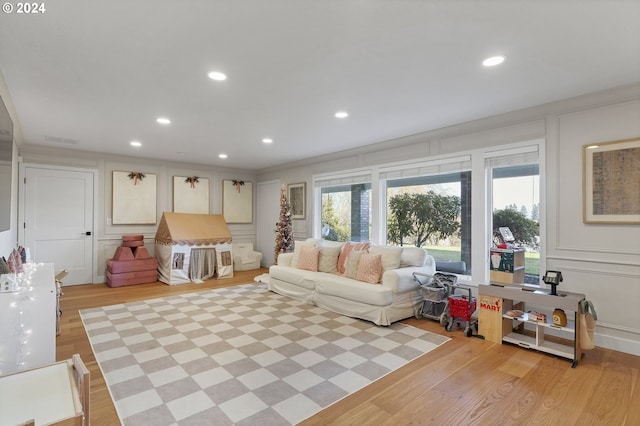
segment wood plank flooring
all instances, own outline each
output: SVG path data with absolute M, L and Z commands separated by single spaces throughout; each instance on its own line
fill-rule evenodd
M 435 321 L 411 318 L 403 322 L 417 327 L 451 337 L 451 341 L 306 420 L 302 425 L 486 425 L 640 425 L 640 357 L 600 348 L 588 351 L 577 367 L 572 370 L 571 361 L 509 345 L 494 344 L 477 338 L 466 338 L 461 330 L 446 331 Z M 186 284 L 173 286 L 157 283 L 115 288 L 100 284 L 63 287 L 61 333 L 57 338 L 57 360 L 66 359 L 78 352 L 91 372 L 91 425 L 118 425 L 119 421 L 105 383 L 95 359 L 78 313 L 82 309 L 205 290 L 250 282 L 265 270 L 236 272 L 233 278 L 207 281 L 202 284 Z

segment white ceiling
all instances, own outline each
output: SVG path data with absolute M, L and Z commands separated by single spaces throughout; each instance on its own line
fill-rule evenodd
M 34 15 L 0 13 L 0 63 L 26 144 L 58 147 L 237 168 L 256 169 L 400 137 L 497 114 L 640 81 L 640 0 L 439 0 L 204 0 L 194 1 L 140 0 L 46 0 L 44 13 Z M 481 60 L 496 54 L 506 55 L 506 61 L 499 67 L 484 68 Z M 229 75 L 225 82 L 212 81 L 206 74 L 216 69 Z M 155 123 L 157 116 L 168 116 L 173 122 L 166 127 Z M 337 110 L 347 110 L 351 116 L 341 121 L 333 117 Z M 134 138 L 144 144 L 138 149 L 128 146 Z M 271 146 L 261 143 L 263 137 L 274 138 Z M 221 151 L 229 155 L 227 161 L 217 158 Z

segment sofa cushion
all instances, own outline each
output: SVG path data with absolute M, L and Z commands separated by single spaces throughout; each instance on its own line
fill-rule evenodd
M 400 267 L 415 266 L 419 267 L 424 266 L 427 259 L 428 253 L 426 249 L 415 247 L 404 247 L 402 251 L 401 258 Z
M 308 290 L 314 290 L 318 273 L 286 266 L 272 265 L 269 269 L 269 275 L 273 278 L 284 282 L 293 284 L 304 288 Z
M 358 264 L 356 278 L 358 281 L 362 281 L 373 284 L 377 284 L 380 280 L 382 271 L 381 254 L 370 254 L 366 253 L 361 256 Z
M 338 271 L 341 275 L 345 273 L 345 266 L 346 260 L 348 256 L 351 251 L 358 251 L 367 250 L 370 246 L 370 242 L 346 242 L 342 247 L 341 252 L 339 256 L 338 263 Z
M 347 278 L 342 276 L 324 274 L 318 278 L 316 284 L 316 291 L 319 293 L 354 301 L 375 306 L 389 306 L 393 301 L 393 294 L 390 288 L 379 285 L 373 285 L 363 282 Z
M 362 255 L 367 253 L 364 251 L 358 250 L 360 251 L 351 251 L 349 254 L 345 263 L 345 269 L 344 276 L 348 278 L 354 279 L 356 278 L 359 261 Z
M 312 271 L 318 271 L 318 262 L 320 249 L 319 247 L 307 246 L 306 245 L 301 247 L 297 267 L 301 269 Z
M 337 265 L 339 256 L 341 250 L 341 246 L 336 246 L 332 247 L 330 246 L 328 247 L 321 247 L 320 250 L 318 262 L 318 271 L 322 272 L 333 273 L 338 273 Z
M 329 240 L 322 240 L 320 247 L 335 247 L 342 248 L 342 246 L 346 243 L 342 242 Z
M 384 271 L 400 268 L 402 250 L 403 252 L 403 247 L 377 246 L 372 246 L 368 249 L 370 254 L 382 254 L 382 267 Z

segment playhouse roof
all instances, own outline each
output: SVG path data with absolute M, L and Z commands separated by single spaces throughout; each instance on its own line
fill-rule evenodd
M 185 245 L 201 245 L 225 243 L 230 243 L 232 239 L 231 234 L 225 221 L 223 215 L 195 214 L 168 212 L 164 212 L 156 233 L 155 240 L 156 243 L 168 245 L 172 244 Z

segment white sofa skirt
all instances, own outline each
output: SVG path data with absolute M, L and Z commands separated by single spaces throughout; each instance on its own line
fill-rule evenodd
M 386 285 L 370 284 L 328 273 L 307 271 L 287 266 L 273 265 L 270 269 L 270 277 L 268 287 L 273 292 L 347 316 L 359 318 L 370 321 L 378 325 L 388 325 L 392 323 L 415 315 L 421 304 L 422 300 L 420 288 L 412 278 L 411 272 L 421 268 L 405 268 L 385 272 Z
M 419 291 L 413 291 L 395 295 L 393 304 L 382 306 L 378 306 L 359 302 L 332 295 L 316 292 L 313 296 L 313 304 L 322 308 L 351 317 L 355 317 L 370 321 L 378 325 L 386 326 L 392 323 L 415 315 L 418 307 L 420 306 L 422 299 Z
M 314 288 L 307 288 L 302 286 L 289 283 L 271 275 L 270 274 L 268 285 L 269 290 L 274 292 L 308 304 L 313 304 L 313 295 L 315 292 Z

